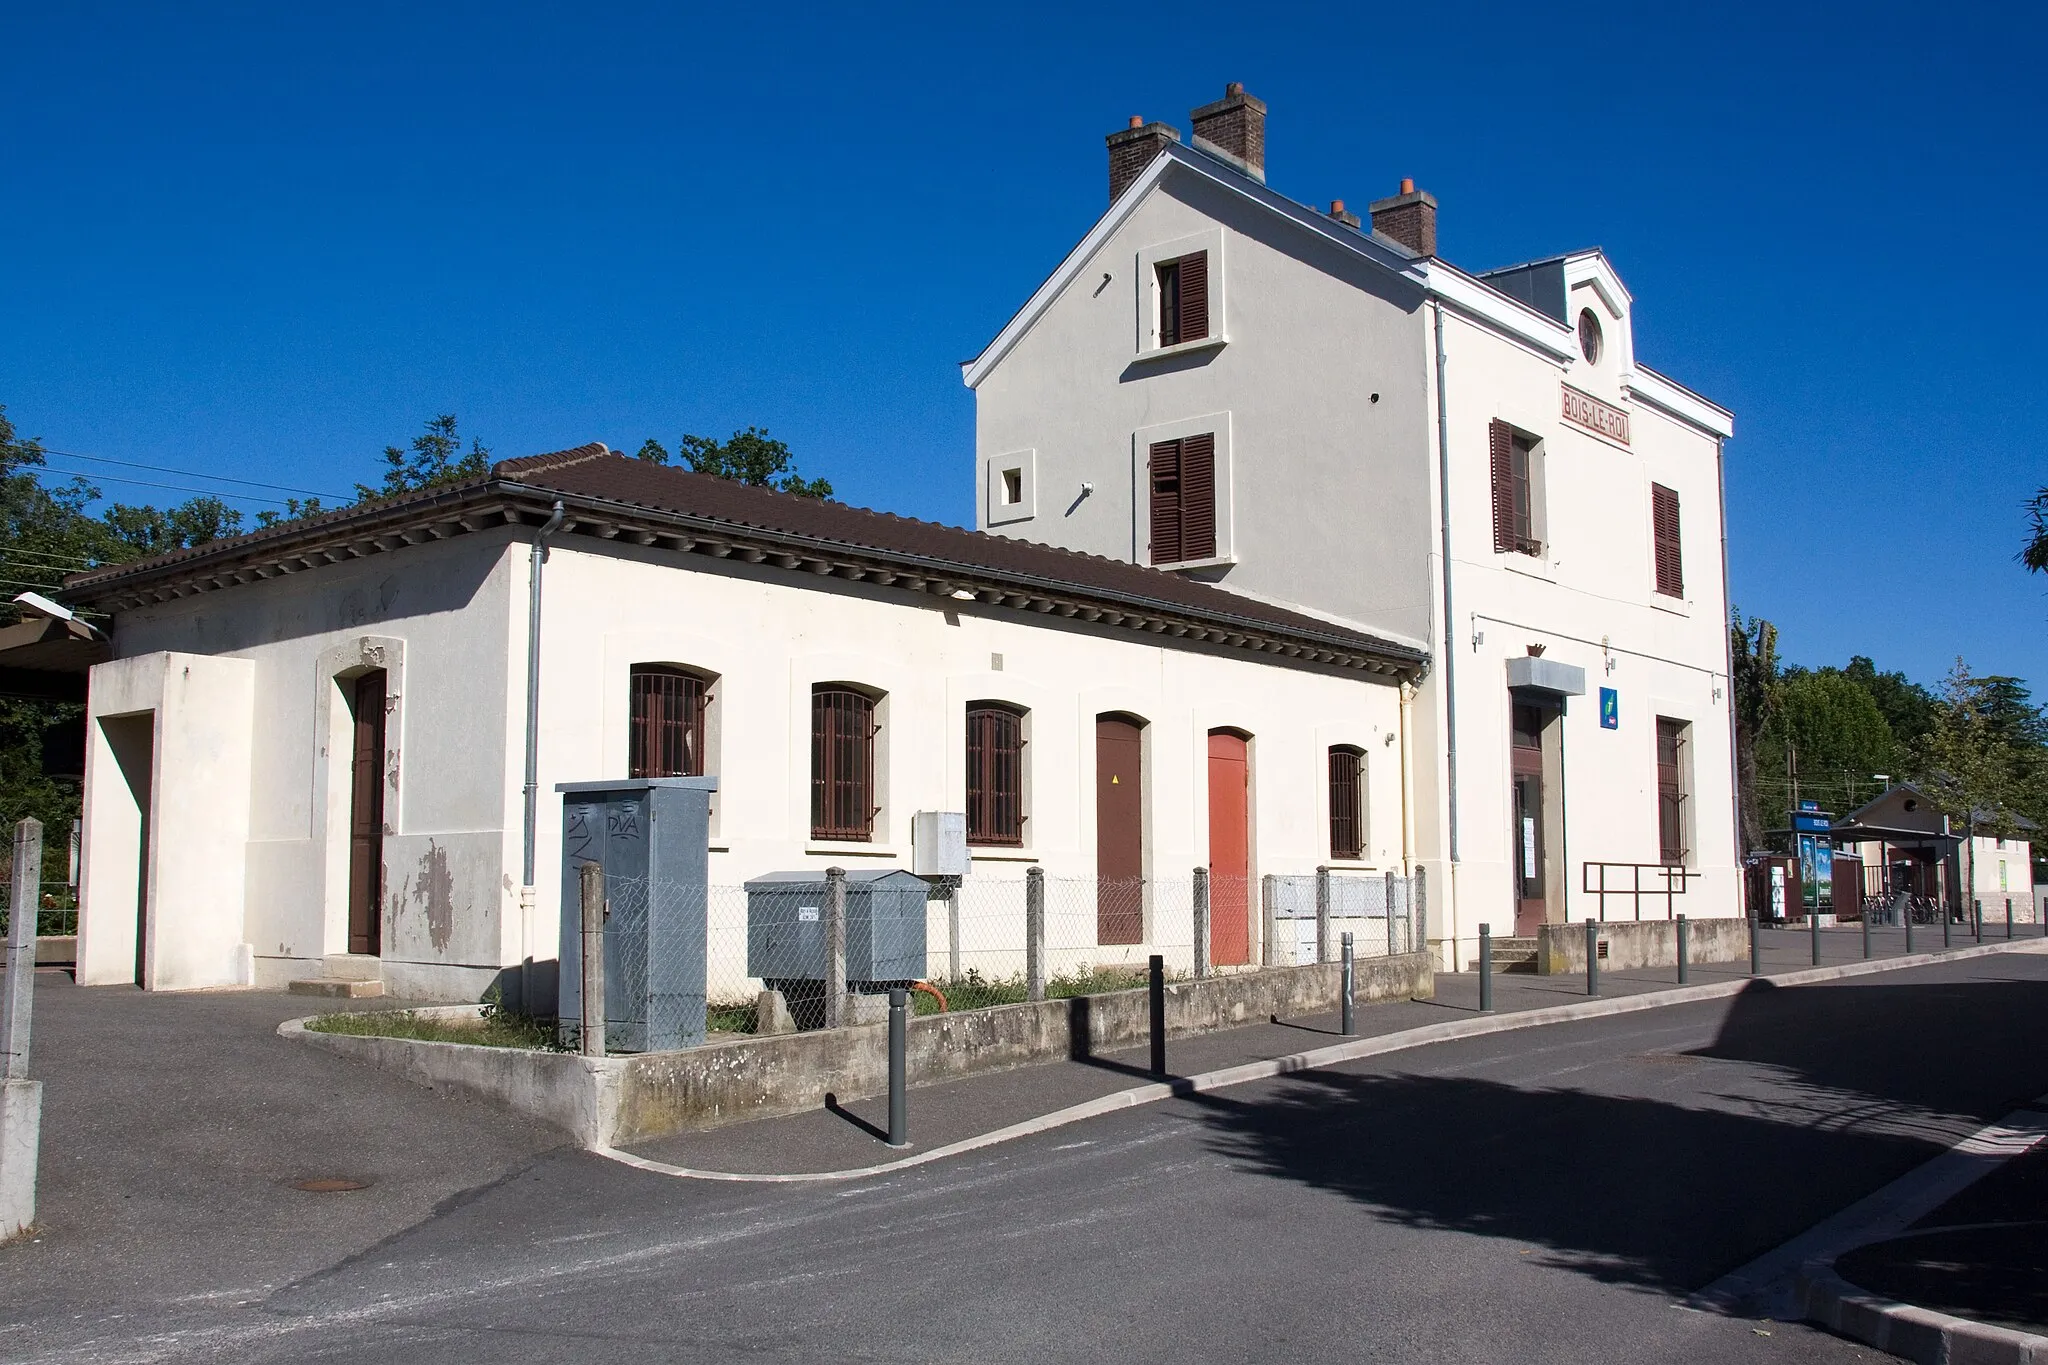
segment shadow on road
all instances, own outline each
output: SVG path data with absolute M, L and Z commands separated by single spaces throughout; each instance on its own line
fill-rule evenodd
M 1551 1263 L 1606 1280 L 1679 1294 L 1696 1290 L 1938 1154 L 1962 1134 L 2048 1087 L 2048 1061 L 2030 1039 L 2048 1006 L 2048 980 L 1785 989 L 1760 982 L 1733 1000 L 1712 1045 L 1692 1053 L 1636 1053 L 1620 1020 L 1601 1026 L 1612 1043 L 1567 1085 L 1521 1085 L 1468 1075 L 1426 1075 L 1432 1059 L 1419 1055 L 1369 1075 L 1323 1070 L 1294 1078 L 1274 1097 L 1246 1101 L 1218 1094 L 1198 1098 L 1219 1150 L 1270 1175 L 1341 1193 L 1400 1223 L 1525 1242 Z

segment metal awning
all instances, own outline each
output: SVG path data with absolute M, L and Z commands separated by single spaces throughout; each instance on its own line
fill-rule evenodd
M 81 621 L 32 618 L 0 630 L 0 696 L 20 699 L 83 702 L 87 694 L 87 674 L 90 668 L 113 657 L 109 642 L 98 632 Z

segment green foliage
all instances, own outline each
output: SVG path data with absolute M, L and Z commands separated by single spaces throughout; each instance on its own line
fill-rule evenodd
M 466 453 L 459 438 L 457 417 L 452 414 L 442 414 L 428 420 L 422 433 L 413 438 L 408 449 L 388 445 L 382 454 L 386 467 L 380 486 L 356 484 L 359 501 L 394 496 L 446 485 L 481 475 L 489 468 L 491 451 L 473 439 Z
M 305 1027 L 315 1032 L 560 1052 L 553 1029 L 548 1023 L 496 1010 L 476 1019 L 448 1019 L 422 1015 L 410 1010 L 362 1010 L 327 1015 L 311 1020 Z
M 1869 657 L 1857 654 L 1840 673 L 1869 693 L 1897 743 L 1904 746 L 1914 745 L 1934 727 L 1937 702 L 1928 689 L 1907 679 L 1901 671 L 1879 672 Z
M 2038 572 L 2048 572 L 2048 488 L 2042 488 L 2025 504 L 2030 524 L 2030 534 L 2018 557 L 2027 570 Z
M 1752 851 L 1764 847 L 1764 830 L 1758 784 L 1758 740 L 1776 712 L 1779 682 L 1776 626 L 1763 618 L 1745 619 L 1738 609 L 1731 609 L 1730 638 L 1732 669 L 1730 684 L 1731 703 L 1735 714 L 1741 848 Z
M 823 499 L 831 497 L 832 487 L 826 479 L 805 479 L 794 470 L 792 455 L 786 443 L 772 438 L 765 429 L 748 426 L 722 443 L 710 437 L 687 435 L 680 438 L 678 450 L 683 461 L 692 471 L 801 496 Z M 643 460 L 664 465 L 670 462 L 670 452 L 656 440 L 648 439 L 637 454 Z
M 2023 815 L 2039 823 L 2048 793 L 2048 751 L 2043 748 L 2044 721 L 2039 708 L 2032 705 L 2026 688 L 2010 676 L 1975 676 L 1959 657 L 1942 688 L 1933 728 L 1917 744 L 1915 754 L 1923 788 L 1962 829 L 1974 825 L 1978 833 L 2012 836 L 2020 832 L 2013 817 Z
M 1874 773 L 1900 774 L 1902 754 L 1890 727 L 1870 692 L 1838 670 L 1801 671 L 1787 675 L 1778 685 L 1774 713 L 1759 740 L 1757 757 L 1761 771 L 1776 772 L 1785 769 L 1788 748 L 1796 751 L 1798 772 L 1816 775 L 1845 774 L 1844 795 L 1856 790 L 1852 784 L 1870 779 Z

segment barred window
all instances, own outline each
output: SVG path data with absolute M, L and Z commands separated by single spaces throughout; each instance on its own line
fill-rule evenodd
M 1686 789 L 1686 749 L 1689 744 L 1689 723 L 1660 716 L 1657 720 L 1657 774 L 1660 859 L 1664 864 L 1681 864 L 1687 861 L 1690 852 L 1687 835 L 1689 793 Z
M 822 684 L 813 689 L 812 724 L 812 837 L 816 839 L 866 841 L 872 837 L 873 819 L 877 812 L 875 774 L 875 699 L 866 693 L 841 684 Z
M 630 671 L 629 777 L 644 778 L 705 775 L 705 719 L 710 696 L 710 679 L 688 670 L 668 665 L 634 665 Z
M 967 840 L 975 844 L 1019 846 L 1023 841 L 1023 711 L 999 702 L 974 702 L 968 706 L 966 742 L 967 806 Z
M 1351 746 L 1334 746 L 1328 752 L 1330 855 L 1333 859 L 1354 860 L 1363 857 L 1365 842 L 1364 756 L 1361 749 Z

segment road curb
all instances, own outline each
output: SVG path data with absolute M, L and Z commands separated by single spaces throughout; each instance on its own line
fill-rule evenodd
M 1970 1320 L 1874 1295 L 1843 1279 L 1830 1262 L 1820 1261 L 1802 1266 L 1795 1283 L 1803 1316 L 1836 1332 L 1890 1353 L 1926 1365 L 1968 1362 L 1972 1365 L 2048 1365 L 2048 1337 Z
M 639 1169 L 678 1178 L 741 1183 L 798 1183 L 843 1181 L 884 1175 L 1049 1131 L 1091 1118 L 1180 1096 L 1213 1092 L 1243 1084 L 1438 1043 L 1723 998 L 1766 984 L 1775 987 L 1811 984 L 2009 952 L 2048 953 L 2048 939 L 2030 939 L 1867 961 L 1620 996 L 1588 999 L 1570 1005 L 1493 1015 L 1479 1015 L 1375 1037 L 1362 1038 L 1290 1055 L 1130 1088 L 908 1157 L 869 1166 L 822 1172 L 774 1173 L 717 1172 L 678 1166 L 606 1146 L 592 1148 L 597 1155 Z

